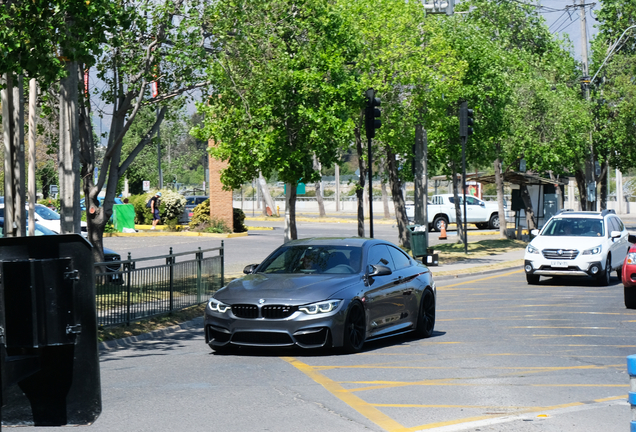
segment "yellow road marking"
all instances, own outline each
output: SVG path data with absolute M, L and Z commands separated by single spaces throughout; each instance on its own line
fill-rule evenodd
M 405 430 L 403 426 L 368 403 L 345 389 L 341 385 L 334 381 L 319 373 L 312 367 L 292 357 L 283 357 L 283 359 L 304 373 L 310 378 L 322 386 L 328 391 L 374 423 L 387 431 L 400 431 Z
M 524 270 L 517 270 L 510 272 L 496 275 L 484 278 L 477 279 L 458 283 L 450 285 L 440 286 L 438 284 L 437 288 L 438 290 L 442 289 L 443 290 L 452 287 L 464 285 L 469 284 L 473 284 L 477 282 L 488 280 L 495 278 L 497 278 L 519 273 L 523 271 Z

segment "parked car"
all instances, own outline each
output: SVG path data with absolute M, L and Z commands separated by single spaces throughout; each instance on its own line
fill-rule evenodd
M 347 352 L 359 352 L 366 341 L 411 331 L 424 338 L 432 335 L 435 321 L 436 287 L 429 269 L 389 242 L 374 239 L 356 238 L 317 238 L 291 241 L 279 247 L 261 263 L 248 266 L 243 270 L 248 276 L 233 281 L 215 293 L 208 303 L 205 314 L 205 340 L 214 351 L 221 351 L 238 346 L 280 347 L 296 345 L 303 348 L 342 347 Z
M 82 198 L 80 201 L 80 207 L 82 211 L 86 211 L 85 198 Z M 114 203 L 117 204 L 124 204 L 124 202 L 119 197 L 115 197 L 114 199 Z M 98 197 L 100 207 L 103 204 L 104 198 L 105 197 Z
M 109 277 L 109 280 L 117 283 L 121 283 L 122 279 L 119 273 L 122 264 L 111 264 L 106 266 L 107 272 L 112 273 Z M 121 261 L 121 257 L 119 253 L 111 249 L 104 247 L 103 249 L 105 262 L 117 261 Z M 58 233 L 51 230 L 42 224 L 36 223 L 35 226 L 35 236 L 48 235 L 58 235 Z M 4 237 L 4 218 L 0 216 L 0 237 Z M 27 234 L 28 236 L 28 229 Z
M 621 279 L 624 287 L 624 299 L 625 307 L 629 309 L 636 309 L 636 243 L 636 236 L 630 235 L 628 236 L 629 242 L 632 243 L 623 263 L 621 275 Z
M 193 212 L 195 207 L 207 200 L 210 197 L 206 196 L 196 195 L 198 196 L 185 196 L 186 202 L 185 208 L 182 214 L 179 219 L 179 223 L 185 224 L 190 222 L 193 216 Z
M 35 222 L 59 234 L 61 230 L 59 213 L 41 204 L 35 204 Z M 87 225 L 85 221 L 81 221 L 81 231 L 85 233 L 87 230 Z M 4 218 L 4 205 L 3 202 L 0 206 L 0 217 Z M 28 204 L 26 207 L 26 215 L 28 220 Z
M 563 210 L 548 221 L 541 231 L 533 230 L 532 234 L 536 236 L 526 248 L 524 267 L 528 284 L 537 284 L 542 276 L 583 276 L 595 278 L 600 285 L 609 285 L 612 271 L 617 269 L 617 277 L 622 278 L 622 266 L 629 248 L 628 233 L 623 223 L 613 210 L 605 210 L 601 212 L 582 211 L 578 212 Z
M 484 201 L 476 197 L 466 195 L 466 220 L 468 223 L 475 224 L 478 229 L 500 229 L 498 202 Z M 447 228 L 449 223 L 456 223 L 455 199 L 453 194 L 440 194 L 432 196 L 427 205 L 427 214 L 429 230 L 434 231 L 440 231 L 443 222 Z M 409 221 L 414 221 L 414 204 L 406 204 L 406 213 Z M 459 199 L 462 213 L 463 211 L 463 194 L 459 194 Z M 504 208 L 506 219 L 509 218 L 508 210 L 505 202 Z

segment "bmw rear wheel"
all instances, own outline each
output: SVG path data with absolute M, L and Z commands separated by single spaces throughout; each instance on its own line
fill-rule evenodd
M 356 353 L 361 351 L 365 341 L 366 335 L 366 326 L 364 309 L 361 303 L 355 300 L 350 307 L 345 324 L 343 342 L 343 348 L 346 353 Z
M 435 297 L 431 290 L 426 289 L 422 296 L 416 329 L 415 332 L 416 336 L 420 338 L 427 338 L 432 336 L 435 323 L 435 310 L 436 312 Z

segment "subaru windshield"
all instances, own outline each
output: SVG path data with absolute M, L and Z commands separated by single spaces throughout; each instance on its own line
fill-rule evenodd
M 605 235 L 603 220 L 602 219 L 580 218 L 565 218 L 554 218 L 550 220 L 541 233 L 542 236 L 566 236 L 589 237 L 601 237 Z

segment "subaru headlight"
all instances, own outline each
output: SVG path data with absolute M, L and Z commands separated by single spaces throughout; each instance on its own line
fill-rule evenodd
M 299 306 L 298 310 L 305 313 L 309 315 L 313 315 L 323 313 L 327 313 L 337 310 L 343 300 L 329 300 L 302 306 Z
M 214 312 L 223 313 L 227 312 L 231 307 L 231 306 L 221 302 L 213 298 L 212 297 L 209 301 L 208 306 L 209 309 Z
M 531 254 L 539 254 L 539 249 L 529 244 L 527 247 L 527 252 Z
M 627 264 L 636 264 L 636 252 L 629 252 L 627 256 Z
M 602 247 L 603 246 L 599 245 L 598 246 L 585 250 L 582 253 L 582 255 L 593 255 L 601 253 Z

